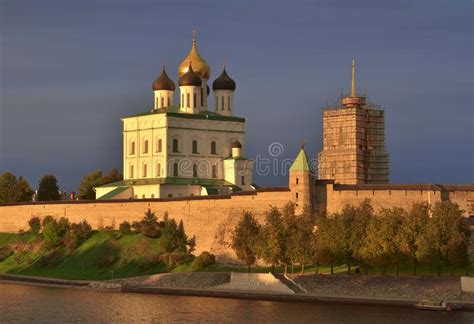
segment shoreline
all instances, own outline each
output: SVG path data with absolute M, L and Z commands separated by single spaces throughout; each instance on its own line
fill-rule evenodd
M 301 293 L 289 294 L 269 292 L 262 291 L 262 292 L 239 290 L 228 290 L 208 288 L 158 287 L 159 286 L 122 283 L 115 283 L 100 281 L 70 280 L 9 274 L 0 274 L 0 284 L 11 284 L 41 286 L 45 287 L 60 288 L 92 289 L 96 290 L 114 292 L 164 295 L 187 296 L 200 297 L 242 299 L 287 302 L 324 303 L 383 306 L 412 307 L 420 300 L 410 299 L 390 299 L 386 298 L 364 297 L 359 298 L 353 297 L 327 296 L 308 293 Z M 474 301 L 452 300 L 452 302 L 462 305 L 465 311 L 474 312 Z

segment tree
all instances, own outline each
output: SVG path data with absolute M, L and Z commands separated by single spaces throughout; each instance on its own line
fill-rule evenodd
M 401 243 L 402 239 L 401 232 L 402 221 L 406 211 L 400 208 L 387 209 L 383 208 L 378 216 L 373 217 L 369 220 L 363 246 L 359 249 L 359 256 L 369 265 L 382 268 L 382 274 L 385 275 L 387 266 L 396 265 L 396 274 L 398 277 L 399 271 L 399 265 L 402 259 L 403 255 Z
M 301 272 L 304 273 L 305 264 L 309 264 L 314 260 L 314 256 L 313 249 L 310 248 L 313 237 L 313 232 L 315 225 L 315 221 L 314 216 L 306 207 L 302 214 L 295 217 L 293 223 L 293 230 L 291 234 L 290 251 L 293 259 L 301 265 Z
M 58 187 L 57 180 L 54 175 L 46 175 L 41 178 L 39 185 L 37 197 L 38 201 L 51 201 L 60 200 L 59 188 Z
M 36 235 L 37 235 L 40 233 L 41 227 L 41 222 L 40 218 L 36 216 L 37 217 L 32 217 L 28 222 L 30 228 L 30 232 Z
M 117 169 L 112 169 L 105 175 L 103 175 L 102 171 L 98 170 L 92 172 L 84 176 L 79 186 L 78 191 L 78 195 L 80 199 L 95 199 L 95 193 L 94 188 L 102 185 L 118 181 L 123 179 L 122 175 L 121 175 Z
M 98 170 L 90 173 L 84 176 L 82 179 L 78 189 L 78 195 L 79 199 L 89 199 L 91 200 L 96 198 L 95 195 L 94 187 L 100 186 L 102 183 L 102 172 Z
M 0 203 L 12 203 L 30 201 L 34 193 L 27 181 L 21 176 L 18 179 L 13 173 L 7 172 L 0 175 Z
M 402 222 L 400 234 L 401 234 L 401 246 L 404 252 L 404 253 L 411 262 L 413 266 L 413 276 L 416 276 L 417 272 L 417 266 L 419 262 L 419 252 L 422 247 L 428 243 L 423 240 L 427 237 L 423 233 L 429 221 L 429 207 L 427 203 L 414 203 L 411 207 L 408 213 L 405 214 Z
M 156 215 L 150 210 L 152 209 L 148 209 L 142 221 L 141 220 L 140 232 L 147 237 L 156 238 L 160 236 L 160 227 L 158 223 Z
M 470 231 L 467 222 L 463 217 L 458 205 L 448 201 L 443 201 L 435 204 L 432 210 L 432 214 L 424 232 L 423 240 L 427 243 L 420 248 L 419 254 L 421 259 L 436 266 L 438 276 L 441 275 L 441 269 L 443 265 L 450 266 L 466 266 L 468 263 L 468 254 L 467 250 L 470 237 Z
M 260 236 L 258 240 L 259 250 L 259 254 L 265 262 L 272 265 L 272 272 L 274 272 L 275 265 L 280 264 L 282 260 L 285 240 L 284 234 L 284 230 L 282 222 L 282 214 L 276 207 L 272 207 L 266 214 L 265 218 L 265 222 L 260 232 Z
M 344 207 L 341 214 L 337 214 L 335 218 L 337 226 L 338 226 L 341 233 L 341 247 L 344 261 L 347 265 L 348 274 L 351 274 L 351 267 L 352 263 L 358 261 L 363 263 L 363 259 L 360 254 L 360 250 L 364 242 L 364 237 L 366 236 L 366 232 L 370 219 L 374 217 L 374 212 L 369 200 L 364 200 L 358 207 L 348 206 Z
M 260 230 L 260 226 L 250 212 L 245 212 L 243 216 L 235 228 L 233 234 L 232 241 L 231 245 L 236 254 L 238 259 L 244 262 L 248 267 L 248 271 L 250 274 L 250 268 L 255 262 L 257 258 L 257 252 L 258 248 L 257 245 L 257 241 L 259 234 Z
M 114 168 L 110 170 L 109 171 L 106 175 L 105 174 L 102 178 L 102 185 L 111 183 L 123 180 L 123 177 L 121 173 L 115 168 Z
M 67 218 L 61 217 L 58 222 L 52 217 L 48 217 L 43 220 L 43 235 L 46 242 L 49 246 L 54 247 L 61 245 L 63 243 L 63 239 L 66 234 L 70 228 L 70 224 Z
M 339 229 L 339 226 L 336 218 L 329 218 L 323 217 L 318 219 L 318 220 L 314 234 L 313 252 L 318 264 L 330 265 L 331 269 L 331 274 L 334 274 L 334 265 L 341 257 L 343 251 L 341 243 L 342 241 L 342 233 Z

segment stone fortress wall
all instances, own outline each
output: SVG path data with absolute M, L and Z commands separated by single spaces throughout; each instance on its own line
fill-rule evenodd
M 50 215 L 57 217 L 66 217 L 72 222 L 78 222 L 85 219 L 95 228 L 114 225 L 117 229 L 120 223 L 124 221 L 132 222 L 143 218 L 145 212 L 150 208 L 160 219 L 166 211 L 170 217 L 184 222 L 186 232 L 190 236 L 195 235 L 197 243 L 196 253 L 206 250 L 216 254 L 220 262 L 232 262 L 236 258 L 228 245 L 231 233 L 244 211 L 249 211 L 262 223 L 266 212 L 272 206 L 281 208 L 290 201 L 296 203 L 294 190 L 286 187 L 260 189 L 255 192 L 242 192 L 229 195 L 158 199 L 118 200 L 100 201 L 77 201 L 0 205 L 0 232 L 15 232 L 28 229 L 28 220 L 35 216 L 43 217 Z M 376 210 L 382 207 L 401 207 L 407 209 L 414 203 L 421 202 L 435 203 L 442 200 L 450 200 L 458 204 L 464 211 L 466 217 L 474 214 L 474 185 L 424 185 L 420 184 L 404 185 L 345 185 L 335 184 L 331 181 L 317 181 L 311 191 L 314 208 L 324 207 L 330 213 L 339 212 L 347 204 L 357 205 L 365 199 L 370 199 L 372 205 Z M 299 199 L 303 199 L 304 193 L 299 193 Z

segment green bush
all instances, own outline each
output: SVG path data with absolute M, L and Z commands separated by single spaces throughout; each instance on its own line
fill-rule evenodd
M 203 251 L 199 256 L 194 259 L 192 264 L 193 268 L 197 269 L 201 269 L 215 264 L 216 260 L 215 255 L 210 253 L 206 251 Z
M 101 246 L 95 258 L 95 264 L 100 267 L 109 267 L 113 265 L 118 261 L 119 257 L 119 248 L 114 244 L 108 243 L 106 243 L 102 246 Z
M 30 228 L 30 232 L 37 235 L 38 234 L 40 233 L 41 227 L 41 221 L 39 217 L 32 217 L 29 221 L 28 223 Z
M 130 222 L 126 221 L 123 221 L 119 226 L 119 231 L 124 234 L 128 234 L 131 233 L 131 226 Z
M 44 255 L 42 255 L 38 261 L 39 265 L 43 267 L 55 267 L 59 265 L 61 263 L 65 256 L 64 252 L 60 249 L 56 249 Z
M 14 252 L 11 247 L 7 246 L 3 246 L 1 247 L 0 248 L 0 261 L 2 261 L 6 259 L 14 253 Z

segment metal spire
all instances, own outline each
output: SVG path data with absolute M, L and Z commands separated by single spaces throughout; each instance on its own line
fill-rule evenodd
M 355 60 L 353 60 L 352 63 L 352 73 L 351 90 L 351 96 L 354 97 L 355 95 Z

